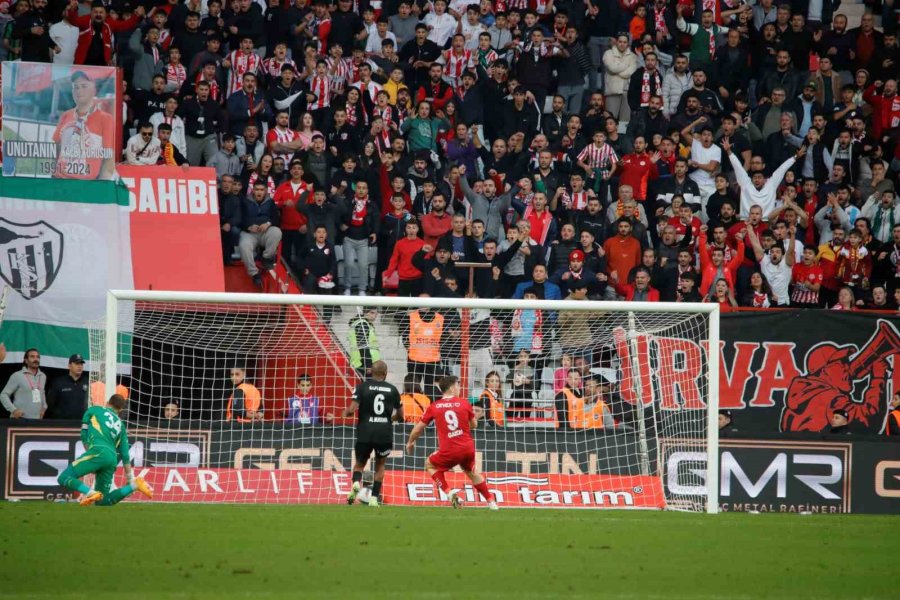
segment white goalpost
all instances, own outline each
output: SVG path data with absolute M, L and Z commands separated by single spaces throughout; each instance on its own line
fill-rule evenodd
M 718 512 L 718 469 L 719 306 L 715 304 L 280 295 L 109 290 L 106 320 L 91 327 L 91 379 L 130 395 L 127 416 L 135 468 L 155 487 L 155 502 L 342 503 L 350 489 L 356 419 L 342 416 L 355 386 L 366 378 L 372 361 L 383 360 L 388 366 L 388 379 L 403 395 L 404 420 L 394 424 L 393 451 L 387 460 L 382 499 L 385 504 L 430 506 L 447 501 L 423 470 L 425 459 L 437 446 L 430 427 L 411 456 L 404 452 L 405 437 L 436 395 L 436 377 L 456 374 L 480 421 L 474 432 L 477 464 L 502 507 L 640 508 Z M 447 477 L 476 506 L 478 495 L 458 472 Z

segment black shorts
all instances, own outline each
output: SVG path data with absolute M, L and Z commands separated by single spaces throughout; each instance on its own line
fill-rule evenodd
M 367 462 L 374 450 L 377 458 L 385 458 L 389 456 L 392 450 L 392 442 L 387 442 L 383 443 L 377 442 L 363 442 L 359 441 L 355 444 L 354 451 L 357 462 Z

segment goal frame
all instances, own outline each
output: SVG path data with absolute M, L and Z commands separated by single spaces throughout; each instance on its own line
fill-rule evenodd
M 705 339 L 707 350 L 707 465 L 706 470 L 707 514 L 718 513 L 719 485 L 719 438 L 718 433 L 720 346 L 720 307 L 718 303 L 697 303 L 601 301 L 533 300 L 467 299 L 419 297 L 415 299 L 417 307 L 436 309 L 513 309 L 563 311 L 613 311 L 625 313 L 664 313 L 707 314 L 709 319 Z M 108 290 L 105 319 L 104 362 L 105 390 L 116 390 L 118 347 L 118 310 L 120 301 L 261 305 L 277 306 L 298 305 L 349 307 L 362 307 L 376 304 L 380 307 L 404 309 L 409 307 L 412 298 L 393 296 L 366 297 L 352 296 L 297 294 L 273 294 L 139 290 Z

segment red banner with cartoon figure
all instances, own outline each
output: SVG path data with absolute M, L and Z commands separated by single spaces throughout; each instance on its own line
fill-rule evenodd
M 121 74 L 115 67 L 79 66 L 23 62 L 4 62 L 2 66 L 2 132 L 3 176 L 75 179 L 86 180 L 113 179 L 121 145 L 122 120 L 121 109 Z

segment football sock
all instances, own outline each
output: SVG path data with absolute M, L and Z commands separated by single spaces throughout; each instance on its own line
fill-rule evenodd
M 352 474 L 352 482 L 361 482 L 362 480 L 362 475 L 363 475 L 361 471 L 356 471 L 354 470 Z
M 79 479 L 76 475 L 73 468 L 70 466 L 59 475 L 58 482 L 62 485 L 71 490 L 80 492 L 80 493 L 85 495 L 90 492 L 90 488 Z
M 112 491 L 105 495 L 103 499 L 98 504 L 105 506 L 117 504 L 132 494 L 137 488 L 133 482 Z
M 445 478 L 444 472 L 438 471 L 432 474 L 432 478 L 438 485 L 442 491 L 449 494 L 451 490 Z
M 474 485 L 475 489 L 480 493 L 485 500 L 489 502 L 495 500 L 492 494 L 489 490 L 485 479 L 480 483 Z
M 383 481 L 374 481 L 372 489 L 372 493 L 373 497 L 380 498 L 381 494 L 382 485 Z

